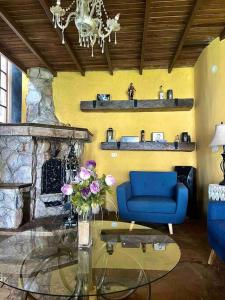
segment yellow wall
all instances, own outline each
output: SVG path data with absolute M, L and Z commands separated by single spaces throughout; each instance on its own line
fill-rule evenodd
M 217 38 L 204 50 L 195 66 L 195 88 L 196 110 L 196 123 L 197 147 L 198 176 L 200 190 L 199 197 L 205 212 L 208 200 L 207 191 L 208 183 L 219 183 L 222 179 L 222 174 L 219 166 L 221 159 L 220 152 L 221 154 L 222 150 L 213 154 L 209 145 L 213 136 L 216 124 L 218 124 L 222 121 L 225 122 L 225 41 L 220 42 Z M 216 67 L 218 68 L 216 73 Z
M 112 159 L 111 155 L 112 151 L 104 151 L 99 149 L 100 142 L 105 141 L 105 135 L 107 128 L 112 127 L 115 131 L 117 140 L 123 135 L 135 135 L 140 136 L 140 130 L 144 129 L 146 133 L 146 140 L 150 140 L 150 133 L 156 131 L 164 131 L 167 141 L 174 141 L 176 135 L 184 131 L 188 131 L 191 135 L 193 141 L 195 141 L 195 114 L 194 109 L 187 112 L 144 112 L 130 113 L 126 112 L 102 113 L 89 113 L 81 112 L 79 108 L 80 100 L 90 100 L 95 99 L 97 93 L 110 93 L 113 100 L 127 99 L 126 91 L 130 82 L 133 82 L 137 91 L 135 97 L 138 99 L 153 99 L 157 98 L 159 87 L 162 83 L 165 90 L 172 88 L 174 92 L 174 96 L 180 98 L 194 97 L 194 72 L 193 68 L 182 68 L 176 69 L 170 74 L 165 70 L 146 70 L 141 77 L 137 71 L 117 71 L 112 77 L 106 72 L 88 72 L 84 78 L 79 73 L 59 73 L 54 82 L 53 88 L 56 113 L 60 120 L 64 123 L 69 123 L 74 126 L 88 128 L 94 135 L 93 143 L 86 145 L 85 156 L 88 159 L 96 159 L 99 173 L 110 173 L 115 176 L 118 184 L 128 179 L 129 170 L 171 170 L 174 165 L 196 165 L 196 153 L 178 152 L 147 152 L 117 151 L 117 157 Z M 24 76 L 23 93 L 23 98 L 25 98 L 27 87 L 27 81 Z

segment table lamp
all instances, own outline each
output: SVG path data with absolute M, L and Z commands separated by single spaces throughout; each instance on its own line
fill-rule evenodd
M 224 179 L 218 184 L 223 185 L 225 185 L 225 123 L 224 125 L 222 121 L 221 124 L 217 125 L 216 124 L 215 132 L 214 136 L 210 144 L 210 146 L 214 148 L 216 147 L 223 146 L 223 153 L 221 154 L 223 159 L 220 164 L 220 167 L 223 173 Z

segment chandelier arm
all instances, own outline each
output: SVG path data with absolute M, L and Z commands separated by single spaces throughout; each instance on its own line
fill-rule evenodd
M 101 32 L 100 27 L 98 33 L 101 39 L 105 39 L 106 38 L 113 32 L 113 28 L 108 29 L 110 30 L 107 29 L 107 33 L 105 34 Z
M 57 21 L 57 25 L 61 30 L 65 30 L 65 28 L 67 28 L 71 20 L 70 20 L 72 16 L 76 16 L 76 13 L 75 12 L 71 12 L 67 17 L 66 22 L 64 25 L 61 25 L 60 22 L 60 18 L 61 17 L 57 16 L 56 21 Z
M 92 7 L 90 14 L 91 19 L 93 17 L 96 5 L 96 1 L 93 1 L 92 6 Z
M 97 37 L 97 35 L 94 35 L 94 39 L 91 35 L 90 37 L 91 45 L 93 47 L 96 41 Z
M 78 12 L 79 2 L 79 0 L 76 0 L 76 12 Z

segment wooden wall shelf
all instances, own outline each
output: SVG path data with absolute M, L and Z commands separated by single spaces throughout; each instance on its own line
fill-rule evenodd
M 131 112 L 166 111 L 187 111 L 192 109 L 194 103 L 194 99 L 190 98 L 184 99 L 162 100 L 118 100 L 116 101 L 112 100 L 103 102 L 99 101 L 80 101 L 80 108 L 82 111 L 91 112 L 95 111 L 96 112 L 105 111 L 103 112 L 111 111 L 118 112 L 127 111 Z
M 113 142 L 102 142 L 101 145 L 101 149 L 104 150 L 113 150 L 118 151 L 116 150 L 129 151 L 176 151 L 187 152 L 191 152 L 195 150 L 195 144 L 194 142 L 188 143 L 178 143 L 178 148 L 175 147 L 175 143 L 173 142 L 168 143 L 154 142 L 148 141 L 150 142 L 137 142 L 139 143 L 132 142 L 134 143 L 128 142 L 123 142 L 119 143 Z

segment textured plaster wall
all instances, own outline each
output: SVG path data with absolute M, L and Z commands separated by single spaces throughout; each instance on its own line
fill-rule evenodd
M 146 133 L 146 140 L 150 140 L 150 133 L 156 131 L 162 131 L 168 141 L 174 141 L 176 135 L 184 131 L 188 131 L 191 135 L 193 141 L 195 141 L 195 109 L 187 112 L 139 112 L 89 113 L 81 112 L 79 106 L 81 100 L 95 100 L 97 93 L 107 93 L 111 94 L 111 99 L 116 100 L 120 100 L 127 99 L 127 88 L 132 81 L 137 91 L 135 97 L 138 99 L 157 99 L 159 87 L 162 83 L 164 90 L 171 88 L 174 90 L 174 97 L 183 98 L 194 97 L 194 72 L 193 68 L 179 68 L 168 74 L 167 70 L 146 70 L 141 77 L 137 71 L 118 71 L 112 76 L 107 72 L 87 72 L 84 78 L 78 73 L 59 73 L 55 79 L 53 85 L 54 100 L 56 109 L 56 114 L 61 122 L 68 123 L 74 126 L 88 128 L 94 135 L 94 142 L 85 146 L 85 157 L 88 159 L 96 159 L 99 173 L 110 173 L 115 176 L 118 184 L 128 179 L 128 172 L 131 170 L 172 170 L 173 166 L 178 165 L 189 165 L 196 166 L 196 152 L 187 153 L 177 152 L 147 152 L 117 151 L 117 158 L 111 158 L 112 151 L 106 151 L 100 150 L 100 142 L 105 141 L 105 134 L 108 127 L 112 127 L 115 131 L 115 136 L 117 140 L 123 135 L 135 135 L 140 136 L 140 130 L 144 129 Z M 23 100 L 27 92 L 27 80 L 25 76 L 23 79 Z M 115 194 L 111 197 L 115 202 Z M 23 112 L 25 110 L 23 101 Z
M 211 149 L 209 145 L 213 136 L 216 124 L 219 124 L 222 120 L 225 124 L 225 41 L 220 41 L 216 39 L 204 50 L 195 66 L 195 88 L 196 110 L 196 133 L 198 142 L 197 147 L 198 176 L 199 192 L 199 198 L 205 211 L 206 211 L 208 198 L 207 191 L 209 183 L 219 183 L 222 179 L 222 174 L 219 166 L 221 159 L 220 153 L 222 152 L 221 147 L 217 153 L 212 153 Z

